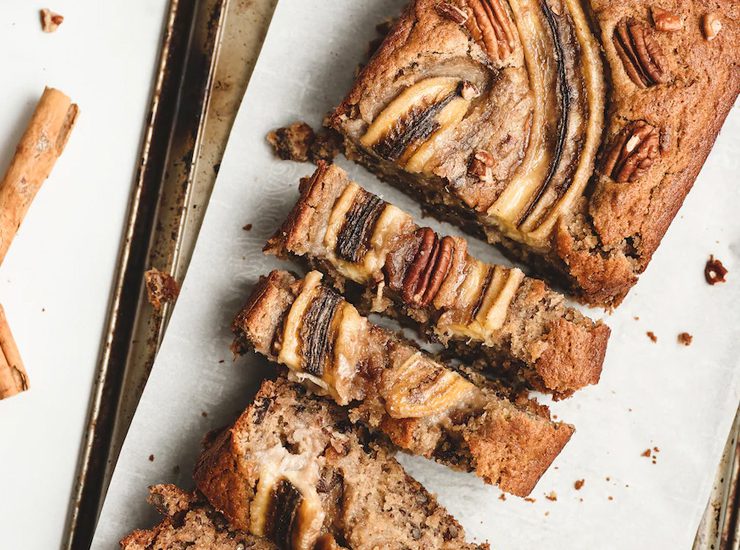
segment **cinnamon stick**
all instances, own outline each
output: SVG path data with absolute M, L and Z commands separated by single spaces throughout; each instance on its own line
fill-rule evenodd
M 29 389 L 29 381 L 18 350 L 12 335 L 2 306 L 0 304 L 0 400 L 10 397 Z
M 37 192 L 50 173 L 57 159 L 61 155 L 76 119 L 78 112 L 77 104 L 72 104 L 70 98 L 58 90 L 46 87 L 41 97 L 29 124 L 17 147 L 7 171 L 0 184 L 0 265 L 4 259 L 10 245 Z

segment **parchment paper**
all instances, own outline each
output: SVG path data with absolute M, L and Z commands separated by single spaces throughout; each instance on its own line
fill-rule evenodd
M 533 492 L 534 503 L 502 494 L 469 475 L 454 473 L 426 460 L 403 456 L 400 460 L 462 522 L 470 537 L 489 540 L 496 549 L 566 548 L 571 549 L 683 549 L 691 546 L 739 398 L 738 355 L 740 348 L 740 188 L 739 184 L 740 116 L 734 109 L 700 177 L 645 274 L 617 312 L 606 318 L 613 331 L 601 383 L 551 407 L 559 418 L 576 425 L 578 431 Z M 189 272 L 163 344 L 121 454 L 95 538 L 94 548 L 114 548 L 119 538 L 134 528 L 150 526 L 156 517 L 145 502 L 148 484 L 171 481 L 192 488 L 190 473 L 204 433 L 230 422 L 249 402 L 261 378 L 273 368 L 253 355 L 231 362 L 229 324 L 260 274 L 291 265 L 262 257 L 261 248 L 295 202 L 298 178 L 312 173 L 313 166 L 276 160 L 264 138 L 269 130 L 300 119 L 316 126 L 349 87 L 355 67 L 373 36 L 375 24 L 400 12 L 401 0 L 348 1 L 281 0 L 234 127 Z M 340 161 L 361 184 L 419 217 L 421 211 L 410 199 L 345 161 Z M 729 268 L 728 283 L 711 287 L 703 281 L 704 263 L 712 252 Z M 487 260 L 506 261 L 487 245 L 475 241 L 472 251 Z M 695 336 L 690 348 L 677 344 L 677 335 L 684 330 Z M 460 234 L 454 228 L 425 219 L 428 224 L 447 233 Z M 646 337 L 646 330 L 657 334 L 657 344 Z M 575 491 L 574 481 L 586 480 L 582 490 Z M 653 459 L 640 455 L 652 448 Z M 254 228 L 248 232 L 241 228 L 249 222 Z

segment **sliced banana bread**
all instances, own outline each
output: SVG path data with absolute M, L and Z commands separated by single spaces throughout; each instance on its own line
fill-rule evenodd
M 345 410 L 328 400 L 307 393 L 303 387 L 281 378 L 274 382 L 265 381 L 252 404 L 232 426 L 213 439 L 198 461 L 195 471 L 196 484 L 212 505 L 226 516 L 234 527 L 274 540 L 280 548 L 292 550 L 372 550 L 382 548 L 466 550 L 484 550 L 489 546 L 466 543 L 463 529 L 423 486 L 408 476 L 386 447 L 373 441 L 364 430 L 349 421 Z
M 275 271 L 259 282 L 247 304 L 234 321 L 235 349 L 241 351 L 251 348 L 288 368 L 289 376 L 342 405 L 350 405 L 350 419 L 385 433 L 397 446 L 411 453 L 431 458 L 456 469 L 474 472 L 488 483 L 495 484 L 505 491 L 522 496 L 527 496 L 574 432 L 573 426 L 551 421 L 546 407 L 518 407 L 487 389 L 482 389 L 391 331 L 372 324 L 331 288 L 321 284 L 322 275 L 314 270 L 301 281 L 284 271 Z
M 416 321 L 427 336 L 453 349 L 457 356 L 470 357 L 472 352 L 482 352 L 492 366 L 510 371 L 536 389 L 562 398 L 587 385 L 598 383 L 610 330 L 605 324 L 593 321 L 564 304 L 564 297 L 548 288 L 542 281 L 525 277 L 521 271 L 484 263 L 467 254 L 467 242 L 461 238 L 439 236 L 429 228 L 416 226 L 411 216 L 353 183 L 341 168 L 321 162 L 311 178 L 302 180 L 300 198 L 288 218 L 264 249 L 270 253 L 303 258 L 312 266 L 329 274 L 335 283 L 353 282 L 367 288 L 360 301 L 361 310 L 395 314 Z

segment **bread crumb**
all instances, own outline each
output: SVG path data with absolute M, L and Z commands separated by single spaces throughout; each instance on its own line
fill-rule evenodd
M 691 345 L 693 340 L 693 336 L 690 333 L 686 332 L 682 332 L 678 334 L 677 339 L 679 343 L 685 346 L 689 346 Z
M 525 496 L 524 501 L 531 503 L 535 503 L 536 501 L 536 499 L 531 497 L 526 497 Z
M 585 479 L 575 480 L 574 486 L 575 490 L 581 490 L 585 483 Z
M 614 496 L 608 496 L 608 500 L 612 501 L 613 499 L 614 501 L 613 497 Z
M 557 494 L 555 491 L 551 491 L 551 492 L 545 495 L 545 498 L 551 501 L 557 501 Z
M 55 32 L 64 20 L 63 16 L 48 9 L 46 8 L 40 10 L 40 17 L 41 21 L 42 31 L 46 33 L 51 33 Z
M 155 267 L 144 273 L 145 282 L 145 286 L 149 303 L 153 306 L 155 310 L 159 311 L 164 304 L 174 301 L 179 294 L 180 289 L 178 283 L 170 274 L 160 271 Z
M 152 462 L 153 462 L 155 458 L 153 454 L 150 454 L 148 458 L 149 461 Z
M 727 275 L 728 271 L 723 265 L 721 261 L 712 255 L 711 255 L 705 266 L 704 273 L 706 282 L 710 285 L 714 285 L 718 283 L 722 283 L 726 282 L 725 276 Z
M 202 411 L 201 414 L 201 416 L 205 418 L 208 417 L 208 413 L 206 411 Z
M 506 501 L 506 494 L 503 493 L 502 492 L 498 498 L 502 501 Z
M 253 224 L 249 223 L 248 223 L 244 225 L 242 229 L 245 231 L 251 231 Z
M 545 511 L 544 515 L 547 516 L 549 516 L 549 511 Z
M 643 457 L 650 457 L 651 455 L 651 450 L 652 449 L 648 448 L 640 455 Z
M 267 140 L 273 148 L 276 155 L 281 159 L 302 162 L 310 161 L 316 163 L 320 160 L 331 161 L 339 152 L 341 144 L 341 138 L 338 133 L 329 130 L 323 129 L 316 133 L 307 123 L 298 121 L 286 127 L 275 129 L 267 134 Z
M 654 343 L 658 342 L 657 341 L 657 337 L 653 331 L 647 331 L 646 334 L 650 340 Z

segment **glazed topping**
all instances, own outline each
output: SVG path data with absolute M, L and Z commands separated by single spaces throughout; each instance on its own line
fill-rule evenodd
M 522 40 L 532 91 L 535 97 L 532 127 L 528 149 L 524 160 L 502 194 L 488 211 L 489 217 L 508 235 L 536 246 L 546 246 L 551 229 L 557 219 L 583 191 L 593 169 L 593 162 L 599 145 L 603 120 L 604 90 L 598 43 L 592 34 L 580 4 L 574 0 L 539 2 L 532 0 L 512 0 L 511 5 Z M 556 52 L 551 57 L 547 52 Z
M 373 333 L 367 321 L 357 313 L 355 308 L 326 287 L 315 286 L 312 272 L 306 279 L 287 316 L 284 344 L 297 350 L 297 360 L 287 366 L 301 377 L 326 390 L 338 403 L 345 404 L 364 397 L 363 384 L 371 383 L 384 398 L 386 411 L 392 418 L 415 418 L 432 416 L 464 403 L 474 387 L 461 376 L 420 352 L 404 356 L 405 346 L 391 352 L 393 345 L 385 341 L 386 335 L 375 336 L 380 339 L 373 344 Z M 384 369 L 371 376 L 359 377 L 360 365 L 365 364 L 372 347 L 380 345 L 388 358 L 383 361 Z M 327 295 L 332 295 L 332 314 L 325 313 L 327 321 L 320 321 L 310 312 L 324 308 Z M 294 320 L 299 324 L 303 342 L 298 345 L 290 340 L 297 334 L 290 323 Z M 306 342 L 314 340 L 324 342 L 320 352 Z M 321 370 L 315 368 L 309 373 L 304 369 L 316 365 L 318 356 L 322 357 Z M 323 330 L 332 323 L 336 326 L 333 330 Z M 311 331 L 317 332 L 314 338 L 308 336 Z M 486 311 L 493 307 L 488 303 Z
M 388 249 L 396 235 L 402 231 L 403 226 L 411 223 L 411 218 L 399 209 L 386 203 L 376 196 L 362 189 L 354 183 L 349 183 L 332 207 L 323 243 L 327 250 L 331 251 L 330 258 L 337 270 L 343 275 L 360 283 L 369 282 L 374 274 L 382 268 Z
M 332 347 L 334 327 L 333 322 L 337 310 L 342 302 L 341 298 L 333 292 L 321 288 L 317 295 L 306 309 L 301 326 L 300 334 L 302 345 L 302 371 L 321 378 L 325 371 L 325 364 L 332 359 L 333 352 Z
M 398 367 L 388 371 L 383 377 L 383 385 L 387 387 L 385 394 L 386 409 L 392 418 L 417 418 L 435 416 L 459 405 L 468 395 L 476 392 L 477 388 L 458 374 L 448 369 L 417 351 Z
M 472 86 L 455 77 L 434 77 L 422 80 L 406 89 L 387 106 L 375 119 L 360 140 L 363 145 L 370 148 L 378 155 L 386 160 L 397 161 L 413 173 L 423 171 L 441 143 L 447 141 L 451 132 L 464 116 L 471 100 L 464 98 L 463 93 L 470 99 L 478 94 L 470 92 Z
M 385 207 L 385 202 L 377 196 L 362 190 L 357 192 L 351 207 L 345 216 L 344 223 L 337 237 L 337 255 L 342 259 L 352 262 L 359 262 L 363 258 L 367 248 L 367 243 L 378 219 Z

